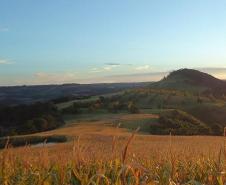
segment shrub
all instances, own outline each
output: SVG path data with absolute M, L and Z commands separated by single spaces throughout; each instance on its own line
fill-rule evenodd
M 119 101 L 115 101 L 113 102 L 109 105 L 108 110 L 111 112 L 116 113 L 120 110 L 122 109 L 122 105 Z
M 133 114 L 138 113 L 139 113 L 139 110 L 137 106 L 132 102 L 131 101 L 128 105 L 128 111 Z
M 63 113 L 71 114 L 75 114 L 79 113 L 80 105 L 76 104 L 78 103 L 72 103 L 74 104 L 70 106 L 63 109 L 62 110 Z
M 165 111 L 160 114 L 159 120 L 159 124 L 151 125 L 150 132 L 153 134 L 167 134 L 171 133 L 177 135 L 207 135 L 211 133 L 211 129 L 204 123 L 187 113 L 179 110 L 171 110 L 169 111 Z

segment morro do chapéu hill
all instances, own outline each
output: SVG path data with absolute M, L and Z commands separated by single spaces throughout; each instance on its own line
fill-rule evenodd
M 224 96 L 225 93 L 226 95 L 226 82 L 223 80 L 218 79 L 214 77 L 209 74 L 196 70 L 192 69 L 179 69 L 181 70 L 174 71 L 170 73 L 169 74 L 169 75 L 165 77 L 161 80 L 160 81 L 150 85 L 152 86 L 150 87 L 162 88 L 173 89 L 189 91 L 195 92 L 203 94 L 212 94 L 215 96 Z

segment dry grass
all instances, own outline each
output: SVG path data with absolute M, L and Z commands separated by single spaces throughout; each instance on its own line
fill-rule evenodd
M 119 129 L 114 126 L 113 122 L 117 122 L 119 123 L 122 121 L 138 121 L 143 119 L 147 119 L 158 118 L 158 115 L 150 114 L 115 114 L 115 115 L 95 121 L 81 120 L 78 121 L 80 122 L 71 123 L 65 127 L 64 127 L 54 130 L 46 132 L 34 134 L 35 135 L 42 135 L 40 136 L 47 135 L 65 135 L 73 137 L 73 136 L 76 137 L 80 135 L 95 135 L 95 134 L 107 136 L 105 135 L 126 135 L 130 134 L 127 129 L 123 129 L 121 128 Z
M 73 125 L 54 131 L 47 132 L 41 134 L 67 134 L 76 139 L 70 142 L 49 147 L 34 148 L 28 147 L 14 148 L 8 148 L 0 152 L 0 184 L 7 185 L 79 185 L 89 185 L 93 184 L 104 185 L 125 185 L 129 184 L 134 185 L 186 185 L 197 185 L 201 184 L 212 185 L 223 185 L 225 182 L 225 154 L 224 137 L 196 136 L 164 136 L 132 135 L 126 130 L 112 127 L 103 122 L 97 122 L 87 125 Z
M 153 114 L 145 114 L 141 113 L 143 114 L 129 114 L 123 115 L 117 118 L 120 120 L 127 121 L 131 121 L 145 119 L 146 119 L 150 118 L 148 119 L 157 118 L 159 117 L 159 115 Z

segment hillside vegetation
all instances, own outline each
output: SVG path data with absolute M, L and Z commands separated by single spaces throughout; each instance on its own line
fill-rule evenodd
M 86 96 L 86 94 L 75 99 L 68 97 L 63 97 L 55 99 L 48 103 L 39 103 L 28 105 L 9 106 L 0 108 L 0 132 L 1 136 L 32 133 L 54 129 L 64 124 L 63 118 L 72 116 L 76 119 L 83 116 L 88 118 L 95 116 L 95 120 L 99 120 L 103 117 L 107 118 L 112 114 L 133 114 L 144 113 L 155 114 L 160 118 L 140 119 L 141 120 L 123 122 L 121 126 L 129 129 L 141 126 L 141 132 L 156 134 L 169 134 L 169 133 L 181 135 L 221 135 L 226 125 L 226 99 L 224 95 L 224 87 L 226 83 L 207 74 L 195 70 L 184 69 L 170 73 L 165 79 L 142 88 L 139 87 L 109 94 L 110 93 L 93 96 Z M 73 86 L 66 86 L 69 90 L 75 88 Z M 221 87 L 221 91 L 215 91 Z M 92 87 L 97 88 L 98 85 Z M 99 88 L 103 88 L 100 84 Z M 122 87 L 124 89 L 125 83 Z
M 64 122 L 61 116 L 61 115 L 53 103 L 35 103 L 35 104 L 29 105 L 22 105 L 14 106 L 0 107 L 0 137 L 4 136 L 13 135 L 23 134 L 27 134 L 44 131 L 54 129 L 64 124 Z
M 207 135 L 211 134 L 211 129 L 204 123 L 192 116 L 185 112 L 178 110 L 171 110 L 169 111 L 165 111 L 161 113 L 159 119 L 159 123 L 154 125 L 151 125 L 150 132 L 152 134 L 168 134 L 170 133 L 174 135 Z
M 211 134 L 216 135 L 221 135 L 226 124 L 226 99 L 223 93 L 226 82 L 215 78 L 210 75 L 195 70 L 183 69 L 171 73 L 164 79 L 149 86 L 149 87 L 127 90 L 118 94 L 113 94 L 110 96 L 101 96 L 94 99 L 83 101 L 77 101 L 73 103 L 66 103 L 69 106 L 59 107 L 63 114 L 73 114 L 77 115 L 81 114 L 102 112 L 103 114 L 112 113 L 119 113 L 123 112 L 132 113 L 146 112 L 152 113 L 156 110 L 159 110 L 155 113 L 160 115 L 159 121 L 148 120 L 140 121 L 140 125 L 145 126 L 145 131 L 154 134 L 169 134 L 171 131 L 173 134 L 186 135 L 207 135 Z M 139 123 L 132 123 L 130 124 L 139 126 Z M 221 87 L 221 92 L 216 90 Z M 164 121 L 163 117 L 166 118 Z
M 212 95 L 216 97 L 221 98 L 226 94 L 226 82 L 222 80 L 220 80 L 206 73 L 201 72 L 197 70 L 187 69 L 182 69 L 175 71 L 171 72 L 168 76 L 161 80 L 161 81 L 151 84 L 150 87 L 166 89 L 172 89 L 183 90 L 191 92 L 203 94 L 208 95 Z

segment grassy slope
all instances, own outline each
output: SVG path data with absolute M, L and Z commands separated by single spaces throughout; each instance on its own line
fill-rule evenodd
M 208 90 L 210 92 L 211 92 L 216 95 L 217 93 L 219 96 L 219 89 L 222 93 L 226 92 L 226 85 L 225 81 L 216 78 L 206 73 L 191 69 L 182 69 L 172 72 L 166 77 L 160 81 L 150 85 L 150 87 L 164 89 L 173 89 L 189 91 L 190 92 L 203 93 Z
M 161 81 L 153 84 L 153 85 L 150 86 L 154 88 L 165 89 L 174 89 L 186 91 L 195 92 L 202 92 L 206 90 L 207 90 L 207 88 L 203 86 L 195 86 L 185 82 L 189 80 L 185 77 L 180 75 L 175 75 L 171 77 Z
M 102 111 L 90 113 L 85 113 L 77 115 L 65 115 L 64 118 L 66 124 L 60 128 L 49 131 L 32 134 L 26 135 L 14 136 L 10 137 L 9 142 L 15 146 L 19 146 L 27 144 L 33 144 L 37 143 L 42 142 L 46 139 L 52 141 L 52 139 L 56 138 L 55 142 L 58 142 L 58 137 L 66 138 L 69 140 L 76 138 L 80 135 L 100 135 L 104 136 L 108 135 L 117 134 L 117 133 L 121 135 L 128 134 L 133 130 L 140 127 L 142 132 L 149 133 L 149 127 L 152 122 L 156 122 L 158 118 L 157 114 L 144 113 L 136 114 L 129 114 L 126 112 L 116 113 L 118 114 L 112 113 L 108 113 L 103 110 Z M 6 137 L 5 139 L 1 140 L 1 147 L 8 141 Z M 116 127 L 120 124 L 120 128 Z
M 95 102 L 100 96 L 107 97 L 105 98 L 110 97 L 115 95 L 119 95 L 123 93 L 123 91 L 119 92 L 113 93 L 104 94 L 96 96 L 91 96 L 91 97 L 87 99 L 75 100 L 70 101 L 57 104 L 58 109 L 62 109 L 70 106 L 74 104 L 72 103 L 81 102 Z
M 226 124 L 226 108 L 224 107 L 225 103 L 224 100 L 203 96 L 198 96 L 195 94 L 190 92 L 182 91 L 158 89 L 150 89 L 146 88 L 144 89 L 130 90 L 117 94 L 117 100 L 125 104 L 132 101 L 138 106 L 142 113 L 151 113 L 158 114 L 165 110 L 176 109 L 182 110 L 189 113 L 194 116 L 198 119 L 206 124 L 211 126 L 217 124 L 221 125 L 221 130 Z M 114 119 L 109 119 L 116 116 L 115 114 L 109 113 L 107 110 L 101 109 L 96 110 L 94 113 L 89 113 L 85 108 L 81 114 L 76 115 L 75 117 L 68 116 L 65 118 L 74 121 L 74 119 L 80 120 L 97 121 L 101 119 L 107 119 L 114 123 Z M 122 127 L 131 129 L 140 126 L 142 131 L 149 132 L 149 128 L 150 124 L 159 122 L 156 118 L 154 119 L 143 119 L 132 121 L 127 121 L 122 123 Z M 89 100 L 81 100 L 84 101 L 96 101 L 98 97 L 94 97 Z M 128 114 L 125 110 L 118 114 Z M 72 102 L 68 102 L 66 106 L 70 106 Z M 112 95 L 105 98 L 110 98 L 115 95 Z M 201 103 L 197 101 L 201 98 Z

